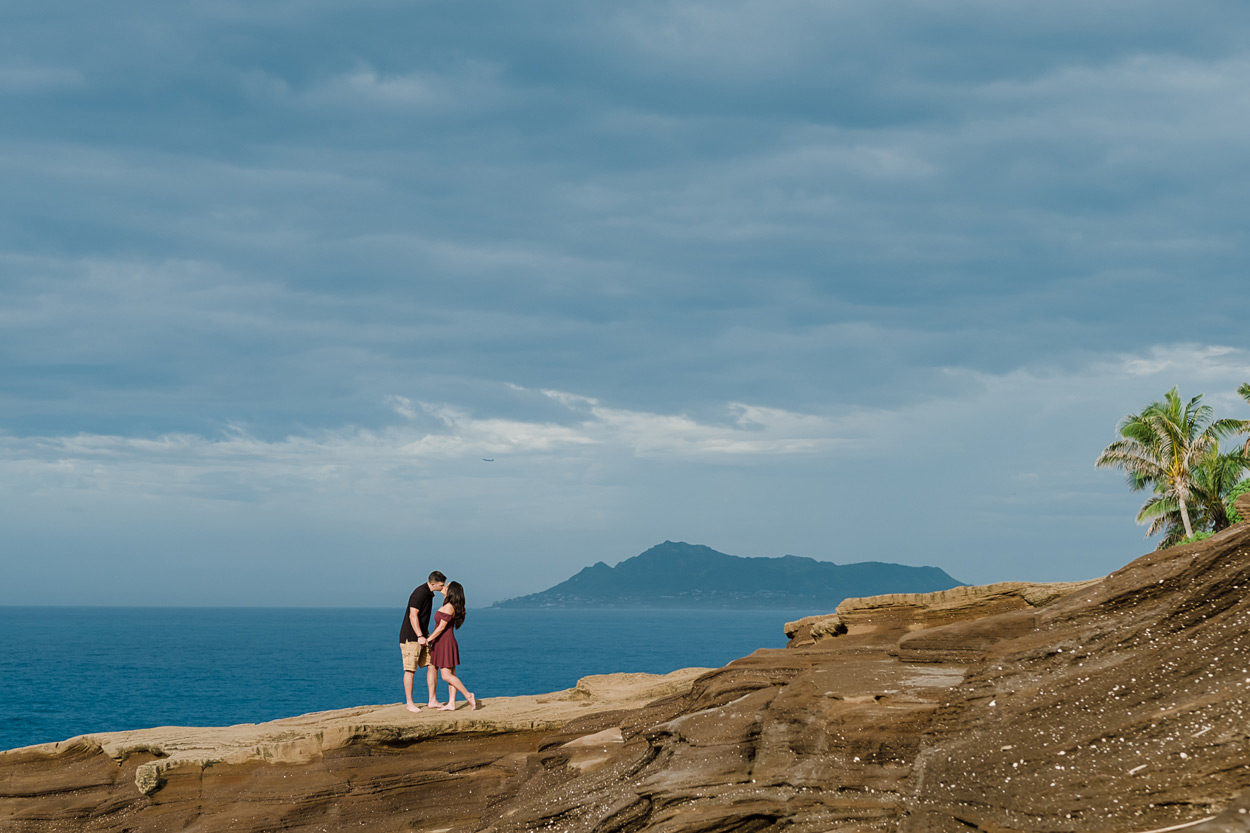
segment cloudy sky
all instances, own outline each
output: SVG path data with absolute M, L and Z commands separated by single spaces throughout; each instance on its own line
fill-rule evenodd
M 1235 386 L 1250 379 L 1246 286 L 1250 128 L 1250 5 L 1232 2 L 921 0 L 683 0 L 604 4 L 550 0 L 309 0 L 102 3 L 20 0 L 5 5 L 0 45 L 0 604 L 395 605 L 433 567 L 463 581 L 472 604 L 540 590 L 601 559 L 613 564 L 666 539 L 703 543 L 732 554 L 939 565 L 966 583 L 1094 578 L 1153 548 L 1132 518 L 1143 497 L 1092 463 L 1121 418 L 1177 385 L 1229 416 L 1250 418 Z

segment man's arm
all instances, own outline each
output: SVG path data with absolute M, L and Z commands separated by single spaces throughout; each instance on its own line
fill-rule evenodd
M 417 609 L 409 607 L 409 620 L 413 630 L 418 636 L 418 643 L 423 643 L 427 642 L 425 634 L 421 631 Z

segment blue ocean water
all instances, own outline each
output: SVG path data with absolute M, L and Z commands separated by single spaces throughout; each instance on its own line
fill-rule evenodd
M 0 607 L 0 749 L 61 740 L 81 734 L 169 725 L 209 726 L 259 722 L 316 711 L 402 701 L 402 672 L 397 639 L 402 610 L 389 609 Z M 822 611 L 782 610 L 723 611 L 521 610 L 472 608 L 458 636 L 463 664 L 457 671 L 471 691 L 481 697 L 539 693 L 570 688 L 583 675 L 619 672 L 665 673 L 681 667 L 722 665 L 757 649 L 784 647 L 783 623 Z

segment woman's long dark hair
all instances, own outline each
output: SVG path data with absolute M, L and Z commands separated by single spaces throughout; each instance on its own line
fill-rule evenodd
M 452 622 L 454 628 L 458 629 L 463 623 L 466 617 L 465 597 L 462 585 L 458 582 L 452 581 L 446 585 L 444 596 L 445 603 L 452 605 L 454 610 Z

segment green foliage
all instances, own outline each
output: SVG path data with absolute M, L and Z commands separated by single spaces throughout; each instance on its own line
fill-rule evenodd
M 1250 465 L 1250 461 L 1241 449 L 1222 453 L 1216 445 L 1194 468 L 1191 514 L 1195 533 L 1201 531 L 1217 532 L 1237 523 L 1239 517 L 1235 511 L 1230 512 L 1232 501 L 1241 492 L 1233 493 L 1234 488 L 1250 489 L 1250 481 L 1238 482 Z M 1148 536 L 1163 532 L 1158 548 L 1163 549 L 1194 538 L 1187 538 L 1177 500 L 1156 485 L 1154 496 L 1143 505 L 1137 519 L 1140 524 L 1149 524 Z
M 1240 482 L 1250 462 L 1242 449 L 1229 452 L 1220 452 L 1218 445 L 1207 458 L 1203 459 L 1195 470 L 1195 499 L 1202 524 L 1216 533 L 1236 522 L 1228 517 L 1229 494 Z
M 1227 517 L 1231 524 L 1237 524 L 1244 520 L 1234 507 L 1234 502 L 1236 498 L 1250 491 L 1250 478 L 1242 481 L 1227 492 L 1225 501 Z
M 1250 442 L 1235 452 L 1221 452 L 1219 438 L 1250 431 L 1250 420 L 1216 419 L 1211 408 L 1203 404 L 1201 394 L 1184 403 L 1175 387 L 1159 401 L 1153 402 L 1139 413 L 1126 415 L 1118 427 L 1120 438 L 1106 447 L 1096 461 L 1096 466 L 1123 469 L 1130 488 L 1137 491 L 1149 490 L 1152 495 L 1138 512 L 1137 522 L 1148 526 L 1147 537 L 1162 533 L 1161 548 L 1196 539 L 1198 534 L 1218 531 L 1236 522 L 1228 514 L 1230 492 L 1250 467 Z M 1238 389 L 1250 403 L 1250 383 Z
M 1120 439 L 1108 444 L 1096 461 L 1095 466 L 1121 468 L 1125 473 L 1129 486 L 1135 490 L 1151 489 L 1155 496 L 1139 512 L 1139 522 L 1151 524 L 1150 535 L 1167 525 L 1166 519 L 1160 516 L 1151 504 L 1161 500 L 1175 500 L 1185 536 L 1194 533 L 1190 510 L 1194 500 L 1196 470 L 1205 458 L 1218 451 L 1218 437 L 1241 429 L 1241 423 L 1215 419 L 1211 407 L 1203 404 L 1201 394 L 1184 403 L 1175 387 L 1166 393 L 1164 399 L 1150 404 L 1138 414 L 1129 414 L 1121 420 L 1119 427 Z
M 1197 531 L 1193 535 L 1181 539 L 1171 544 L 1159 548 L 1164 549 L 1175 546 L 1192 543 L 1208 539 L 1215 533 L 1211 531 Z

